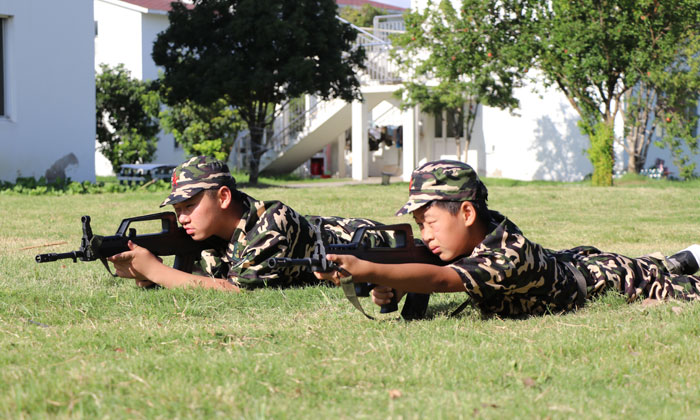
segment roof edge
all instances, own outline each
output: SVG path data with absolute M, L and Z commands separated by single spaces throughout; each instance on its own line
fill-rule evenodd
M 125 1 L 119 0 L 98 0 L 102 2 L 110 4 L 127 9 L 145 14 L 167 15 L 167 12 L 165 11 L 155 9 L 151 9 L 136 5 Z

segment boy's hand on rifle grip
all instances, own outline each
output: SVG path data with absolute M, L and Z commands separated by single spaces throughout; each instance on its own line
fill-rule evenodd
M 141 287 L 149 287 L 149 283 L 151 283 L 146 274 L 151 267 L 155 264 L 162 264 L 162 259 L 154 255 L 147 249 L 139 246 L 130 241 L 127 244 L 130 250 L 120 253 L 108 258 L 109 261 L 113 263 L 115 270 L 115 274 L 120 277 L 127 278 L 133 278 L 137 280 L 137 285 Z
M 400 301 L 404 294 L 404 292 L 394 290 L 390 287 L 386 286 L 377 285 L 370 291 L 370 295 L 372 299 L 373 303 L 380 306 L 389 304 L 396 293 L 396 302 Z
M 145 288 L 152 288 L 158 286 L 158 284 L 149 280 L 142 280 L 136 279 L 135 282 L 138 287 Z

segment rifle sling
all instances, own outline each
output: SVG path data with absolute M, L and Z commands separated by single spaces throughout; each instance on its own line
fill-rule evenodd
M 112 273 L 112 272 L 105 257 L 101 257 L 100 260 L 103 264 L 108 272 L 112 277 L 118 277 L 116 274 Z
M 454 317 L 461 313 L 468 305 L 472 304 L 471 298 L 469 296 L 465 302 L 464 302 L 449 315 L 449 317 Z
M 366 313 L 363 309 L 361 304 L 356 294 L 355 287 L 351 274 L 350 276 L 345 276 L 340 279 L 341 287 L 343 290 L 347 299 L 351 302 L 353 306 L 369 319 L 374 320 L 374 318 Z

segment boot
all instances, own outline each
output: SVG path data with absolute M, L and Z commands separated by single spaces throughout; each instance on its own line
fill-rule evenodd
M 696 273 L 700 268 L 700 245 L 695 244 L 667 258 L 667 261 L 669 265 L 669 270 L 671 274 L 686 275 L 691 275 Z

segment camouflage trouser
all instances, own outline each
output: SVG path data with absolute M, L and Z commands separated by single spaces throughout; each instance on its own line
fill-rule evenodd
M 363 227 L 370 228 L 374 226 L 380 225 L 380 223 L 369 219 L 357 218 L 344 218 L 335 216 L 331 217 L 309 216 L 305 216 L 313 225 L 319 217 L 323 222 L 323 235 L 325 243 L 334 244 L 341 244 L 350 243 L 356 231 Z M 393 235 L 389 232 L 375 231 L 368 229 L 366 234 L 363 238 L 363 244 L 372 247 L 386 247 L 394 245 Z
M 612 253 L 597 252 L 589 254 L 579 259 L 577 265 L 586 280 L 588 298 L 598 296 L 610 289 L 624 293 L 630 302 L 641 297 L 662 300 L 671 299 L 700 300 L 700 277 L 696 276 L 673 274 L 669 272 L 663 255 L 657 254 L 636 258 L 631 258 Z

